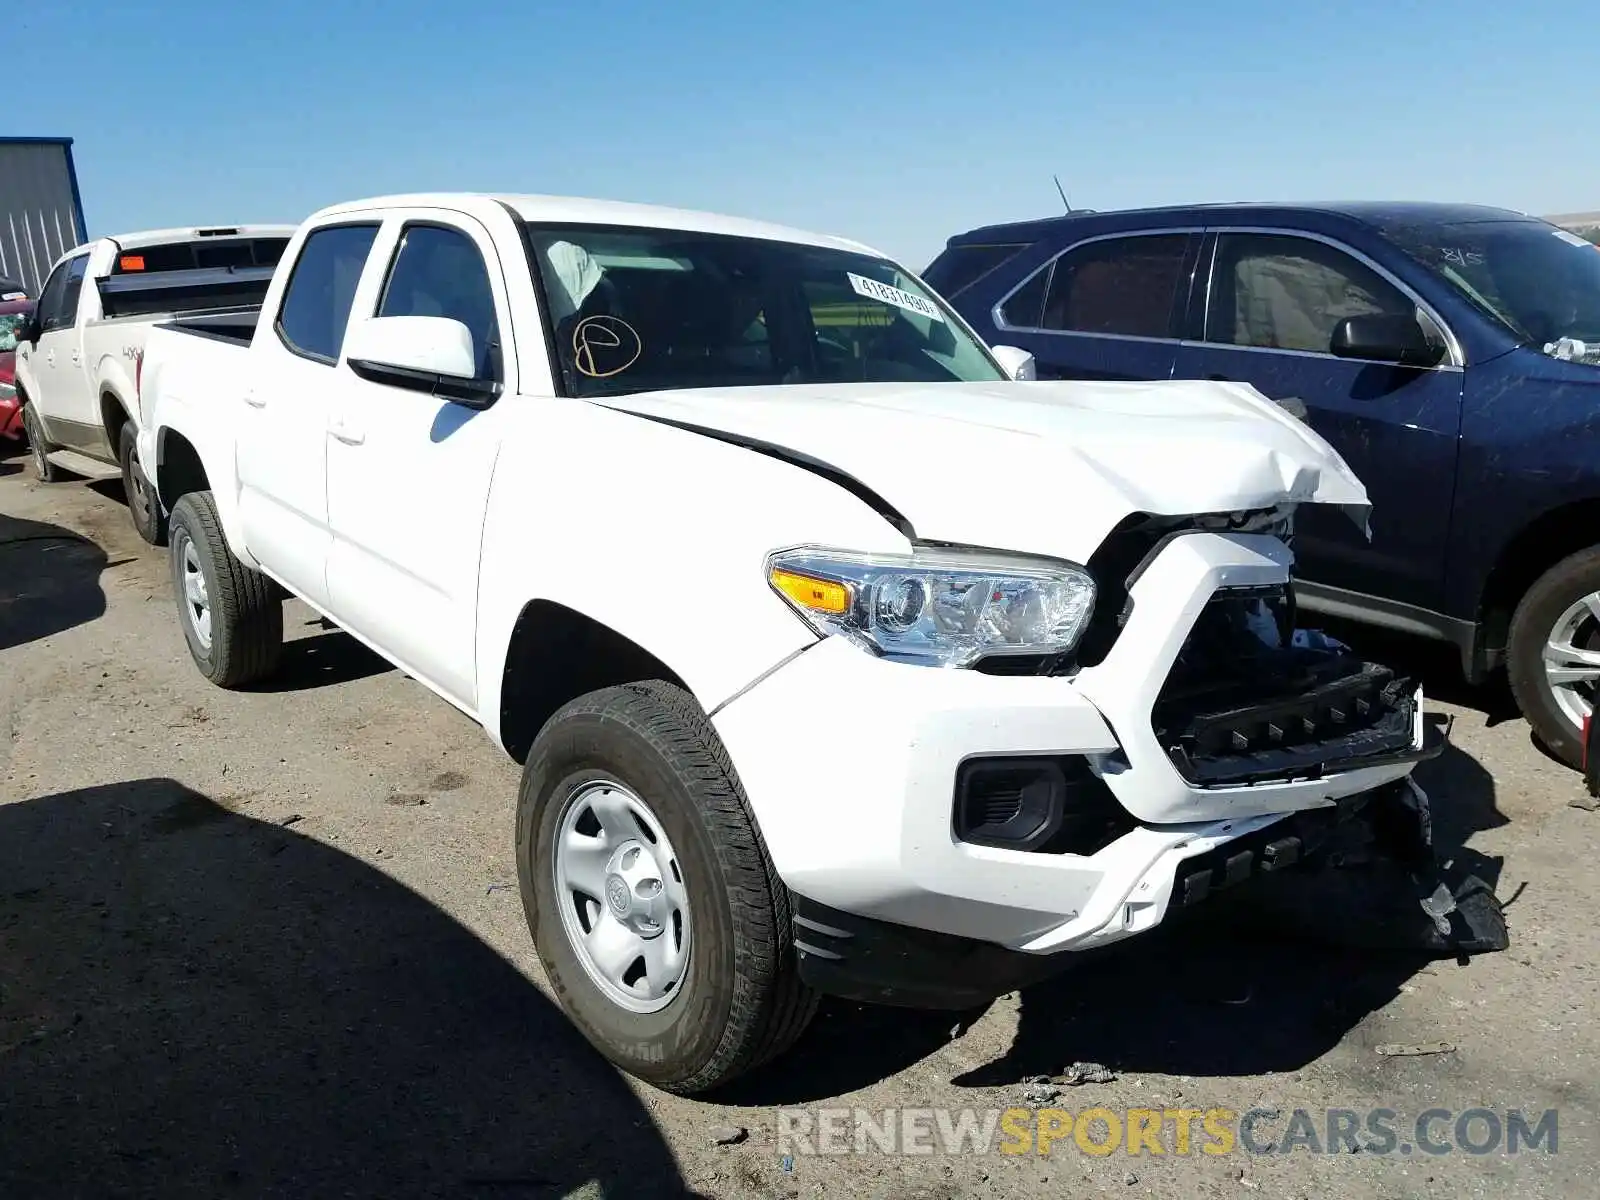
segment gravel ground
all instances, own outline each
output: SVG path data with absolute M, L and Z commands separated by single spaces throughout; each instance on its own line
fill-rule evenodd
M 1243 937 L 1210 926 L 1159 937 L 965 1018 L 828 1005 L 797 1050 L 717 1103 L 672 1098 L 618 1076 L 572 1033 L 548 999 L 522 917 L 511 853 L 516 770 L 468 720 L 294 603 L 286 622 L 293 640 L 281 681 L 248 695 L 215 690 L 191 668 L 175 618 L 165 556 L 136 540 L 115 484 L 34 484 L 20 456 L 0 459 L 0 1196 L 829 1196 L 931 1198 L 1067 1195 L 1433 1197 L 1594 1195 L 1598 1058 L 1595 1010 L 1600 814 L 1575 809 L 1579 780 L 1541 755 L 1499 692 L 1467 692 L 1443 659 L 1401 642 L 1382 649 L 1420 670 L 1456 720 L 1453 749 L 1419 773 L 1439 809 L 1440 834 L 1508 900 L 1512 950 L 1458 964 Z M 1116 1079 L 1062 1088 L 1057 1108 L 1266 1109 L 1256 1140 L 1281 1142 L 1300 1108 L 1324 1136 L 1327 1109 L 1393 1109 L 1403 1144 L 1425 1109 L 1558 1110 L 1557 1152 L 1224 1154 L 1178 1153 L 1169 1125 L 1163 1154 L 1085 1154 L 1068 1135 L 1045 1154 L 809 1153 L 780 1141 L 780 1107 L 818 1123 L 820 1108 L 994 1110 L 1025 1104 L 1023 1081 L 1085 1060 L 1108 1065 Z M 1440 1052 L 1397 1056 L 1379 1052 L 1397 1045 Z

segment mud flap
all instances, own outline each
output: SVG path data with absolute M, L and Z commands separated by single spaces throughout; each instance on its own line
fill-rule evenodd
M 1510 939 L 1501 905 L 1489 883 L 1454 863 L 1440 859 L 1433 844 L 1429 800 L 1421 788 L 1408 778 L 1374 795 L 1359 814 L 1341 823 L 1331 837 L 1296 868 L 1274 876 L 1257 898 L 1269 907 L 1270 924 L 1339 945 L 1373 950 L 1415 950 L 1455 956 L 1506 950 Z
M 1582 749 L 1581 768 L 1585 786 L 1589 796 L 1600 797 L 1600 722 L 1594 721 L 1594 713 L 1584 717 L 1582 732 Z

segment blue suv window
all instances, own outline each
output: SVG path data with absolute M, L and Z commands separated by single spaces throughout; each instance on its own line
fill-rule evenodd
M 949 247 L 933 261 L 923 273 L 923 280 L 947 299 L 952 298 L 988 274 L 1026 248 L 1025 244 L 965 244 Z
M 1057 260 L 1051 276 L 1040 327 L 1056 331 L 1158 338 L 1172 337 L 1172 316 L 1191 236 L 1185 232 L 1104 239 L 1072 249 Z
M 1347 317 L 1371 315 L 1412 315 L 1417 307 L 1401 291 L 1353 256 L 1318 240 L 1279 234 L 1226 234 L 1219 237 L 1204 335 L 1209 343 L 1328 354 L 1334 329 Z

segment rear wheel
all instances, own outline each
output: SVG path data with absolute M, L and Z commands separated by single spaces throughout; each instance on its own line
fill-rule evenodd
M 211 492 L 191 492 L 179 500 L 171 516 L 169 539 L 174 588 L 184 635 L 194 662 L 204 676 L 223 688 L 239 688 L 269 675 L 277 666 L 283 645 L 282 604 L 278 591 L 267 577 L 246 567 L 228 548 Z
M 36 478 L 43 483 L 59 482 L 63 473 L 48 457 L 51 448 L 46 439 L 42 425 L 32 401 L 23 405 L 23 422 L 31 453 L 31 460 Z
M 119 436 L 119 457 L 125 494 L 134 528 L 143 540 L 152 545 L 161 545 L 166 535 L 166 520 L 159 499 L 141 467 L 137 452 L 137 434 L 131 422 L 125 422 Z
M 518 802 L 517 859 L 526 915 L 552 988 L 571 1020 L 599 1051 L 627 1072 L 674 1092 L 689 1094 L 711 1090 L 779 1054 L 803 1032 L 815 1009 L 815 995 L 798 979 L 787 893 L 771 864 L 721 742 L 692 696 L 661 681 L 601 689 L 568 704 L 543 727 L 528 756 Z
M 1519 603 L 1512 620 L 1507 643 L 1507 672 L 1514 696 L 1540 742 L 1565 763 L 1575 768 L 1582 762 L 1582 732 L 1584 721 L 1593 713 L 1600 688 L 1600 548 L 1593 548 L 1568 556 L 1535 581 Z

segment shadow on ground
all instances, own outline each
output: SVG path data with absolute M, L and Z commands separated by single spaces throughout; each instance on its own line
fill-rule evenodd
M 258 692 L 284 692 L 305 690 L 351 682 L 396 670 L 392 664 L 325 619 L 316 619 L 306 623 L 323 631 L 286 642 L 278 669 L 271 676 L 252 685 L 250 690 Z
M 105 612 L 106 600 L 99 580 L 108 558 L 98 545 L 69 530 L 50 523 L 22 519 L 0 514 L 0 651 L 31 642 L 95 620 Z
M 0 1195 L 197 1197 L 344 1196 L 556 1197 L 596 1180 L 607 1197 L 685 1195 L 673 1158 L 642 1104 L 531 983 L 474 935 L 426 900 L 354 858 L 289 830 L 239 815 L 169 779 L 146 779 L 0 806 Z
M 1376 951 L 1351 945 L 1367 931 L 1353 927 L 1365 882 L 1356 882 L 1345 905 L 1330 908 L 1312 895 L 1285 896 L 1265 880 L 1258 889 L 1136 938 L 1020 994 L 1019 1028 L 1007 1054 L 953 1081 L 973 1087 L 1014 1085 L 1032 1076 L 1057 1074 L 1074 1061 L 1100 1062 L 1123 1072 L 1229 1078 L 1301 1069 L 1331 1050 L 1367 1015 L 1391 1002 L 1408 979 L 1437 956 L 1414 952 Z M 869 1086 L 932 1054 L 982 1015 L 910 1011 L 828 1002 L 797 1049 L 717 1098 L 740 1104 L 796 1104 L 816 1101 Z M 1472 834 L 1507 823 L 1496 807 L 1493 777 L 1464 751 L 1451 747 L 1416 773 L 1435 807 L 1435 839 L 1441 854 L 1495 888 L 1503 865 L 1464 846 Z

